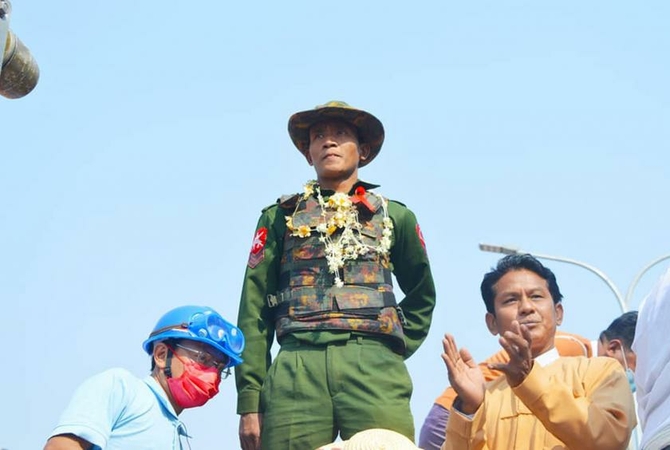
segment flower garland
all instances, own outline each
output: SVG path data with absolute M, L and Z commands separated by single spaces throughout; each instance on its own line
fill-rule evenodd
M 293 215 L 286 217 L 286 224 L 293 237 L 308 238 L 314 230 L 320 234 L 319 241 L 325 245 L 325 255 L 329 270 L 334 276 L 334 284 L 341 288 L 344 284 L 340 276 L 340 270 L 347 260 L 353 260 L 369 252 L 374 252 L 380 255 L 386 255 L 390 252 L 393 224 L 388 214 L 388 205 L 387 200 L 377 193 L 373 193 L 381 200 L 383 211 L 383 230 L 379 245 L 374 246 L 366 244 L 361 239 L 360 232 L 363 227 L 358 220 L 358 211 L 350 197 L 343 193 L 335 193 L 326 200 L 322 196 L 320 188 L 315 180 L 310 180 L 305 185 L 301 200 L 307 200 L 311 195 L 315 194 L 321 208 L 322 221 L 313 229 L 308 225 L 293 226 L 293 218 L 300 203 L 296 207 Z M 365 193 L 364 188 L 360 187 L 356 191 L 356 196 L 362 197 Z M 335 211 L 329 218 L 328 211 Z M 336 236 L 336 230 L 343 230 Z

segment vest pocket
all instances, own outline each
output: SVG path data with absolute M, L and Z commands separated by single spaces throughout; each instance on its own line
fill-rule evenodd
M 291 301 L 279 305 L 277 313 L 281 317 L 283 309 L 288 316 L 298 320 L 312 320 L 326 318 L 363 318 L 374 319 L 378 318 L 382 308 L 395 305 L 395 299 L 392 292 L 384 292 L 376 289 L 359 286 L 329 289 L 325 291 L 313 287 L 305 286 L 291 289 Z
M 395 299 L 393 293 L 388 291 L 382 291 L 367 287 L 358 286 L 338 289 L 333 292 L 334 305 L 338 311 L 347 312 L 352 314 L 369 316 L 371 315 L 378 316 L 381 309 L 387 306 L 395 306 Z
M 383 284 L 388 284 L 391 290 L 392 280 L 389 271 L 385 270 L 377 261 L 357 261 L 355 262 L 348 262 L 345 266 L 343 272 L 343 283 L 351 285 L 357 285 L 372 284 L 376 285 Z

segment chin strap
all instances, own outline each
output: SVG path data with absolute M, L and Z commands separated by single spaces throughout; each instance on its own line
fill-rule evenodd
M 167 379 L 172 377 L 171 369 L 172 351 L 168 346 L 166 362 L 166 366 L 163 370 L 164 373 Z

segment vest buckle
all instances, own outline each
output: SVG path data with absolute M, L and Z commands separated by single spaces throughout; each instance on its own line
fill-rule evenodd
M 403 311 L 401 307 L 399 306 L 395 306 L 398 316 L 402 326 L 404 327 L 407 326 L 407 321 Z

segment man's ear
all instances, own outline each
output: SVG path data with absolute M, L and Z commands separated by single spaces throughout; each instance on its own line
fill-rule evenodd
M 163 342 L 159 342 L 154 344 L 153 354 L 152 356 L 154 360 L 156 367 L 162 370 L 166 367 L 167 363 L 167 358 L 169 349 Z
M 487 312 L 485 316 L 485 318 L 486 324 L 489 330 L 492 335 L 498 335 L 499 331 L 496 318 L 494 314 Z
M 359 144 L 359 162 L 366 161 L 369 157 L 371 152 L 371 148 L 369 144 L 365 143 L 361 143 L 363 144 Z
M 605 350 L 607 356 L 614 357 L 618 351 L 623 351 L 622 345 L 620 341 L 615 339 L 608 341 Z M 625 357 L 625 354 L 622 354 L 623 357 Z
M 564 313 L 562 302 L 558 302 L 555 306 L 556 322 L 556 326 L 560 326 L 562 324 Z

